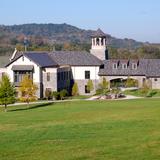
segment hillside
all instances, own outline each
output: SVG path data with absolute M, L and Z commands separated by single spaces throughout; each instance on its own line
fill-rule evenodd
M 24 49 L 24 43 L 26 43 L 28 51 L 41 51 L 64 50 L 70 50 L 68 51 L 74 50 L 79 51 L 84 50 L 89 51 L 91 46 L 91 35 L 93 35 L 95 31 L 93 30 L 86 30 L 75 27 L 64 23 L 65 24 L 32 24 L 12 25 L 10 26 L 0 25 L 0 68 L 7 62 L 9 57 L 13 53 L 15 46 L 18 50 L 23 51 Z M 126 58 L 124 59 L 133 58 L 160 58 L 160 49 L 159 44 L 154 44 L 138 42 L 132 39 L 120 39 L 113 37 L 106 32 L 108 51 L 109 49 L 109 58 L 119 59 Z
M 30 40 L 29 41 L 42 39 L 43 37 L 43 41 L 48 44 L 60 44 L 67 43 L 86 44 L 90 44 L 90 36 L 96 31 L 92 30 L 86 30 L 75 27 L 64 23 L 65 24 L 29 24 L 17 25 L 7 26 L 1 25 L 0 28 L 0 53 L 2 49 L 6 51 L 3 47 L 4 46 L 12 47 L 18 43 L 22 42 L 24 39 L 24 37 L 28 37 L 26 38 Z M 131 39 L 118 39 L 108 34 L 106 34 L 107 38 L 107 44 L 110 46 L 120 48 L 126 48 L 133 49 L 137 48 L 143 44 L 141 43 Z

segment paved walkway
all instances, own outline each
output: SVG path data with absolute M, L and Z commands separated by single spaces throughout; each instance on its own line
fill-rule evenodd
M 70 99 L 66 100 L 53 100 L 55 101 L 51 100 L 47 101 L 48 100 L 42 101 L 31 102 L 28 104 L 32 105 L 33 104 L 37 104 L 50 103 L 58 103 L 63 102 L 76 101 L 81 100 L 79 99 Z M 18 102 L 16 103 L 7 105 L 10 106 L 14 106 L 23 105 L 27 105 L 27 103 L 23 102 Z M 1 108 L 3 105 L 0 105 Z
M 86 100 L 90 100 L 88 101 L 92 100 L 96 100 L 101 96 L 93 96 L 87 99 L 74 99 L 60 100 L 51 100 L 47 101 L 47 100 L 44 101 L 30 102 L 30 105 L 35 104 L 51 103 L 55 103 L 66 102 L 75 101 Z M 139 99 L 144 97 L 138 97 L 130 95 L 128 95 L 124 98 L 112 99 L 110 100 L 120 100 L 135 99 Z M 25 105 L 28 103 L 18 102 L 13 104 L 7 105 L 10 106 L 16 106 L 21 105 Z M 0 105 L 1 108 L 3 105 Z
M 112 100 L 122 100 L 133 99 L 137 99 L 142 98 L 144 97 L 140 97 L 129 95 L 125 95 L 127 96 L 123 98 L 113 99 L 109 99 Z M 88 100 L 96 100 L 100 98 L 100 96 L 93 96 L 87 99 Z M 106 100 L 108 99 L 104 99 L 102 100 Z

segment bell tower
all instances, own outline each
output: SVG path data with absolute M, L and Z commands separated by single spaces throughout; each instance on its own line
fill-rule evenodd
M 108 59 L 108 52 L 106 48 L 106 34 L 104 33 L 103 32 L 101 29 L 98 29 L 95 33 L 95 34 L 91 36 L 92 40 L 92 44 L 90 52 L 92 54 L 101 60 L 105 60 Z

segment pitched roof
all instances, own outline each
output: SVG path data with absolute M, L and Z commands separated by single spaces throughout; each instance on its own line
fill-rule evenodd
M 106 34 L 99 28 L 98 27 L 97 32 L 96 30 L 92 36 L 93 37 L 106 37 Z
M 128 61 L 128 65 L 127 69 L 123 69 L 122 65 L 124 62 L 125 61 L 121 60 L 116 61 L 118 62 L 117 69 L 113 68 L 113 63 L 115 63 L 115 61 L 113 60 L 105 60 L 104 63 L 104 68 L 100 69 L 99 74 L 99 75 L 103 76 L 107 75 L 105 76 L 141 76 L 143 75 L 149 77 L 160 77 L 160 59 L 141 59 L 137 60 L 130 60 Z M 135 69 L 132 68 L 132 64 L 134 63 L 137 63 L 137 68 Z
M 17 56 L 10 62 L 6 65 L 6 67 L 12 63 L 23 55 L 31 60 L 41 67 L 55 67 L 59 65 L 64 65 L 81 66 L 100 66 L 102 63 L 102 61 L 98 59 L 98 58 L 91 54 L 87 52 L 73 51 L 56 51 L 54 52 L 26 52 L 17 54 Z
M 81 66 L 100 66 L 102 63 L 102 61 L 98 59 L 98 58 L 91 54 L 87 52 L 73 51 L 55 51 L 50 53 L 49 54 L 51 58 L 52 56 L 52 59 L 56 61 L 59 65 L 64 65 Z
M 47 52 L 25 52 L 24 55 L 25 56 L 32 60 L 33 61 L 37 64 L 42 67 L 51 67 L 58 66 L 57 62 L 50 57 Z
M 23 52 L 17 52 L 14 58 L 5 65 L 5 67 L 9 66 L 11 64 L 22 56 L 23 56 Z

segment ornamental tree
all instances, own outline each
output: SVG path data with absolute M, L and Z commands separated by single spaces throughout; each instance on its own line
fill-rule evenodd
M 87 91 L 90 92 L 94 90 L 94 88 L 92 80 L 88 80 L 87 85 Z
M 76 96 L 80 94 L 79 93 L 78 84 L 75 82 L 72 88 L 72 96 Z
M 28 108 L 29 106 L 29 102 L 31 102 L 37 100 L 36 92 L 38 88 L 36 84 L 34 84 L 32 79 L 30 79 L 28 75 L 25 75 L 20 83 L 19 92 L 20 90 L 20 101 L 25 102 L 28 104 Z

